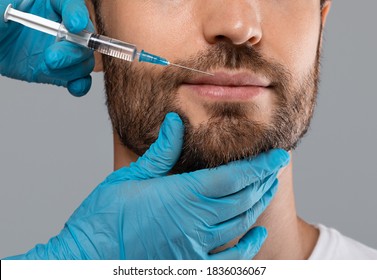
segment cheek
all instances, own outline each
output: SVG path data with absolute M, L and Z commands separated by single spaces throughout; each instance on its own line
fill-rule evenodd
M 264 22 L 264 27 L 262 52 L 267 56 L 286 66 L 291 72 L 294 77 L 304 77 L 312 68 L 316 60 L 320 29 L 320 20 L 319 7 L 310 9 L 306 7 L 295 12 L 293 16 L 289 16 L 288 13 L 283 13 L 268 17 L 269 21 Z
M 132 1 L 116 0 L 106 8 L 106 26 L 109 31 L 108 35 L 113 37 L 136 45 L 139 51 L 143 49 L 148 52 L 171 59 L 183 56 L 178 47 L 184 40 L 187 44 L 188 38 L 182 39 L 192 22 L 189 3 L 186 4 L 181 2 L 168 1 L 164 2 L 166 0 L 148 1 L 142 0 Z

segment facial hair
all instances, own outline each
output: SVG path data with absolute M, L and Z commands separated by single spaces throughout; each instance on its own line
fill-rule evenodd
M 231 71 L 240 70 L 267 77 L 272 82 L 271 86 L 274 96 L 274 104 L 270 104 L 272 112 L 268 122 L 259 121 L 258 114 L 263 114 L 256 104 L 252 103 L 222 102 L 203 103 L 208 117 L 208 121 L 197 126 L 193 126 L 177 101 L 178 90 L 181 85 L 195 74 L 174 67 L 158 68 L 143 68 L 108 57 L 103 58 L 107 99 L 107 104 L 114 131 L 119 135 L 122 144 L 140 156 L 144 153 L 157 138 L 160 126 L 167 112 L 175 112 L 179 114 L 185 125 L 184 143 L 180 157 L 171 173 L 182 173 L 207 168 L 212 168 L 236 160 L 252 157 L 274 148 L 281 148 L 287 150 L 293 150 L 308 130 L 315 106 L 318 88 L 319 67 L 320 53 L 318 48 L 316 60 L 309 71 L 302 78 L 294 77 L 287 68 L 272 59 L 265 58 L 261 53 L 254 48 L 246 45 L 236 46 L 226 42 L 220 42 L 215 45 L 189 59 L 175 62 L 189 67 L 206 71 L 213 69 L 223 69 Z

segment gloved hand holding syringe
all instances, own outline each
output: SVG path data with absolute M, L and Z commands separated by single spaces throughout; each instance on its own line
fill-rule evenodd
M 70 33 L 63 24 L 52 21 L 32 14 L 19 11 L 13 8 L 9 5 L 4 14 L 4 20 L 17 22 L 28 27 L 56 37 L 61 40 L 69 41 L 98 52 L 107 55 L 131 62 L 135 60 L 138 56 L 138 62 L 145 62 L 165 66 L 171 65 L 204 74 L 209 75 L 213 75 L 213 74 L 190 68 L 169 62 L 167 59 L 148 53 L 143 50 L 140 52 L 137 51 L 137 46 L 117 40 L 101 35 L 86 31 L 85 30 L 77 34 Z

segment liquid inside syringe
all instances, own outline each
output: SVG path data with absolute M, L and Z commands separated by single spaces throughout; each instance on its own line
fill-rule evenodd
M 76 34 L 70 33 L 62 24 L 31 14 L 19 11 L 13 8 L 9 5 L 4 14 L 4 20 L 17 22 L 23 25 L 36 30 L 49 34 L 58 38 L 61 40 L 66 40 L 109 56 L 132 62 L 137 58 L 139 62 L 145 62 L 165 66 L 171 65 L 206 75 L 212 75 L 214 74 L 183 66 L 178 64 L 170 63 L 167 59 L 148 53 L 143 50 L 139 53 L 135 45 L 86 31 Z

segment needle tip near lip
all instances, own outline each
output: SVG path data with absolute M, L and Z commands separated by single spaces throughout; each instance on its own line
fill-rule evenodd
M 192 71 L 203 74 L 211 76 L 214 76 L 214 74 L 210 73 L 195 69 L 183 66 L 178 64 L 170 63 L 170 65 L 182 68 L 187 70 Z

